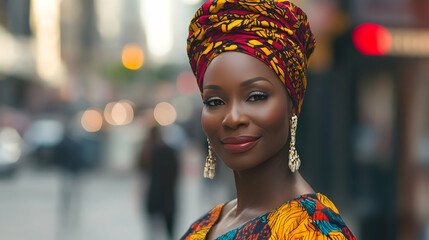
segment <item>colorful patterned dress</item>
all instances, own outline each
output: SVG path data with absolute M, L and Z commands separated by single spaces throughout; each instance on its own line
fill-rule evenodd
M 356 240 L 356 238 L 342 220 L 337 209 L 331 201 L 324 195 L 319 193 L 315 194 L 310 194 L 302 195 L 291 200 L 278 208 L 251 220 L 239 227 L 230 231 L 219 237 L 215 240 L 236 240 L 240 239 L 253 240 L 269 240 L 278 239 L 285 240 L 294 239 L 298 240 L 317 239 L 335 240 L 339 239 L 350 240 Z M 217 206 L 193 224 L 181 239 L 184 240 L 201 240 L 206 239 L 206 235 L 217 221 L 223 208 L 227 204 L 222 204 Z

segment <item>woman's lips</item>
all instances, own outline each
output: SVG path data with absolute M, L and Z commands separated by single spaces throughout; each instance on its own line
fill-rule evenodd
M 240 136 L 238 137 L 230 137 L 222 139 L 221 141 L 224 145 L 225 148 L 229 151 L 233 153 L 239 153 L 244 152 L 249 150 L 256 144 L 259 139 L 259 137 L 245 136 Z

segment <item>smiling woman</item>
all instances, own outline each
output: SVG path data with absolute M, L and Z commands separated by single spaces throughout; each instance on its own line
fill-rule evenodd
M 336 207 L 327 197 L 314 191 L 298 172 L 300 161 L 295 149 L 295 135 L 297 123 L 306 86 L 305 71 L 314 48 L 315 40 L 305 15 L 300 8 L 287 1 L 281 0 L 211 0 L 202 5 L 191 22 L 188 40 L 188 56 L 202 94 L 204 104 L 201 121 L 209 143 L 209 153 L 204 171 L 206 177 L 214 177 L 215 165 L 214 152 L 234 173 L 237 195 L 237 199 L 215 207 L 192 225 L 181 239 L 214 239 L 221 240 L 246 239 L 356 239 L 342 220 Z
M 203 87 L 203 95 L 204 107 L 202 113 L 202 126 L 208 137 L 214 150 L 219 158 L 223 160 L 226 165 L 233 170 L 243 170 L 256 167 L 268 159 L 273 159 L 274 155 L 280 155 L 279 163 L 284 165 L 281 170 L 287 171 L 287 161 L 283 161 L 284 156 L 287 156 L 288 150 L 287 141 L 288 137 L 289 121 L 294 112 L 294 108 L 282 83 L 270 68 L 254 57 L 238 52 L 224 52 L 214 59 L 205 73 Z

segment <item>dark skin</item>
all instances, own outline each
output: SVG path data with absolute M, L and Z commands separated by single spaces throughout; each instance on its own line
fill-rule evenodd
M 203 97 L 204 105 L 202 113 L 202 126 L 216 154 L 234 173 L 237 195 L 237 199 L 230 202 L 223 208 L 218 222 L 212 228 L 208 234 L 206 239 L 214 239 L 242 225 L 252 219 L 279 207 L 289 200 L 300 195 L 314 192 L 310 185 L 306 182 L 298 172 L 292 173 L 288 166 L 288 155 L 290 138 L 289 133 L 289 122 L 295 111 L 291 100 L 283 84 L 274 72 L 266 65 L 257 59 L 244 53 L 234 52 L 225 52 L 216 57 L 205 71 L 203 87 Z M 238 137 L 241 136 L 257 137 L 256 143 L 252 148 L 238 153 L 229 151 L 222 140 L 228 137 Z

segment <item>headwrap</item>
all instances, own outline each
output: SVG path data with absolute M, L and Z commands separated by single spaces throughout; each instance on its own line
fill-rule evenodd
M 201 93 L 205 71 L 212 60 L 221 53 L 227 51 L 238 51 L 255 57 L 270 67 L 284 84 L 294 104 L 297 115 L 299 114 L 307 83 L 305 74 L 310 58 L 315 46 L 315 39 L 310 29 L 306 14 L 298 7 L 286 0 L 209 0 L 198 9 L 189 26 L 189 35 L 187 41 L 187 51 L 191 67 L 196 77 Z

